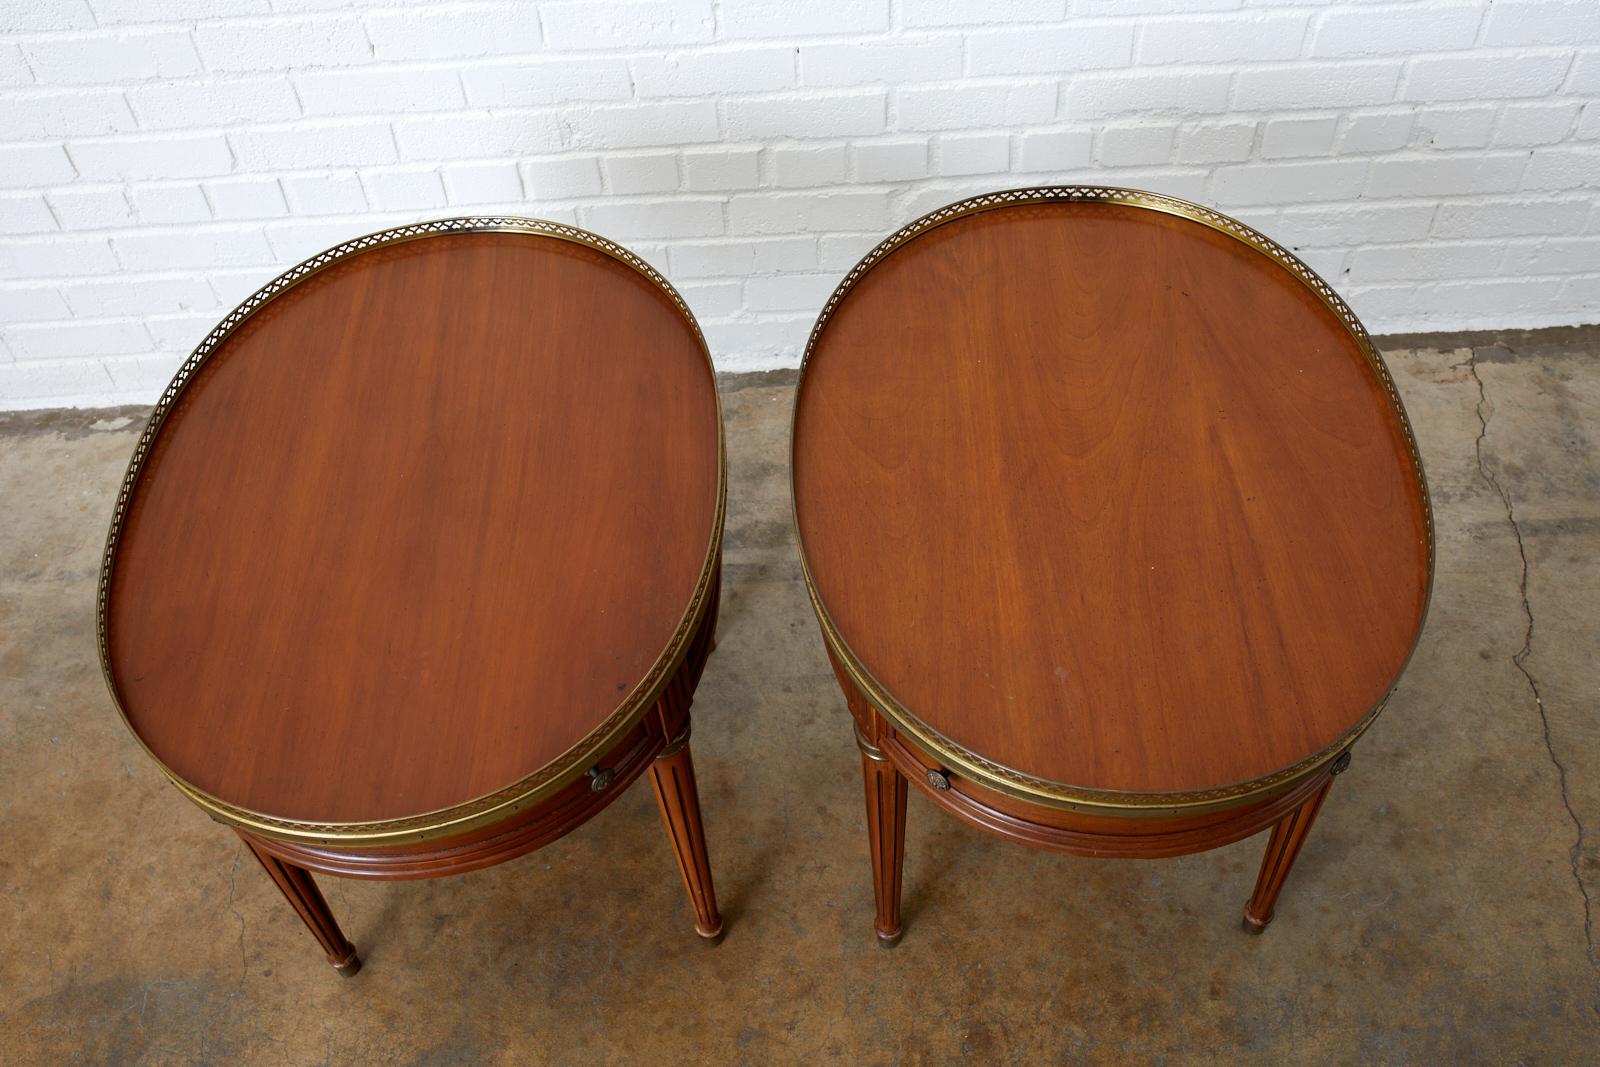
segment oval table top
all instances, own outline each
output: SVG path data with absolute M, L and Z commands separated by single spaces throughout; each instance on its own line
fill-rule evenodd
M 101 578 L 101 642 L 107 676 L 130 728 L 185 792 L 219 816 L 263 833 L 340 840 L 425 839 L 531 803 L 569 782 L 654 703 L 703 612 L 721 541 L 723 487 L 721 422 L 710 360 L 689 311 L 655 272 L 617 246 L 573 228 L 531 220 L 475 218 L 408 227 L 357 240 L 302 265 L 247 301 L 198 349 L 158 407 L 125 480 Z
M 814 329 L 795 405 L 793 498 L 808 583 L 830 646 L 875 706 L 949 764 L 1004 791 L 1058 806 L 1120 810 L 1229 804 L 1291 782 L 1340 752 L 1382 706 L 1420 633 L 1432 575 L 1431 521 L 1419 460 L 1387 371 L 1344 303 L 1285 251 L 1236 223 L 1196 205 L 1138 191 L 1068 188 L 979 198 L 938 211 L 883 244 L 847 277 Z

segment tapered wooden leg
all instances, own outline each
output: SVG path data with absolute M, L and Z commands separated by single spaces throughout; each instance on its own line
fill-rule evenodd
M 328 962 L 344 977 L 354 976 L 361 968 L 361 961 L 354 946 L 345 938 L 319 889 L 308 871 L 283 861 L 261 849 L 241 833 L 242 839 L 296 911 L 327 954 Z
M 696 783 L 688 739 L 688 727 L 686 723 L 681 733 L 669 743 L 649 769 L 660 809 L 696 916 L 695 927 L 697 933 L 712 943 L 720 942 L 723 932 L 723 921 L 717 907 L 701 817 Z
M 858 735 L 862 756 L 868 828 L 876 909 L 875 928 L 879 943 L 887 947 L 897 943 L 902 933 L 900 910 L 907 793 L 907 782 L 883 753 Z
M 1254 891 L 1245 908 L 1243 922 L 1245 929 L 1260 934 L 1272 920 L 1277 899 L 1289 872 L 1295 862 L 1335 777 L 1347 767 L 1350 759 L 1348 751 L 1337 758 L 1329 776 L 1319 790 L 1277 823 L 1272 830 Z

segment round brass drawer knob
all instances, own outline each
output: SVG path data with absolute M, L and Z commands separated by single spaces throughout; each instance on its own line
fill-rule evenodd
M 585 773 L 590 777 L 590 786 L 593 792 L 603 792 L 608 788 L 614 777 L 614 772 L 607 768 L 593 768 Z
M 927 780 L 929 784 L 933 789 L 941 791 L 948 791 L 951 787 L 950 781 L 948 777 L 943 771 L 937 770 L 929 770 L 927 773 Z

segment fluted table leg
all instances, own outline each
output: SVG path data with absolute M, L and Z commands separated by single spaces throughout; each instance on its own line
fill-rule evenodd
M 1254 891 L 1245 908 L 1243 921 L 1246 929 L 1258 933 L 1262 932 L 1272 920 L 1277 899 L 1289 872 L 1296 860 L 1336 776 L 1348 766 L 1351 757 L 1347 751 L 1336 759 L 1329 775 L 1320 789 L 1276 824 L 1272 830 Z
M 897 943 L 903 931 L 900 912 L 907 795 L 907 782 L 881 750 L 869 742 L 858 731 L 857 740 L 861 749 L 876 910 L 875 927 L 880 944 L 891 946 Z
M 355 948 L 344 936 L 310 873 L 304 869 L 281 860 L 257 846 L 250 838 L 240 833 L 241 838 L 293 907 L 326 953 L 328 961 L 343 977 L 351 977 L 361 969 L 361 961 Z
M 681 733 L 669 743 L 650 768 L 651 778 L 662 815 L 696 916 L 695 929 L 700 936 L 714 943 L 722 938 L 723 921 L 717 907 L 701 817 L 696 781 L 688 740 L 689 728 L 686 722 Z

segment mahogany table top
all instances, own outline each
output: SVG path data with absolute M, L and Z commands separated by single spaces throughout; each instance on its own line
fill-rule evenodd
M 793 499 L 808 579 L 831 646 L 887 717 L 962 768 L 1020 794 L 1137 807 L 1249 795 L 1335 756 L 1382 705 L 1419 635 L 1431 580 L 1431 527 L 1424 485 L 1408 426 L 1381 361 L 1341 302 L 1275 246 L 1212 212 L 1149 194 L 1060 189 L 1031 203 L 980 202 L 899 235 L 852 272 L 814 331 L 795 404 Z
M 553 224 L 501 219 L 428 224 L 353 242 L 290 287 L 277 287 L 225 336 L 203 344 L 182 390 L 164 397 L 125 482 L 102 579 L 102 656 L 129 726 L 183 789 L 226 817 L 284 826 L 350 824 L 352 832 L 415 828 L 421 837 L 455 818 L 547 792 L 584 772 L 589 757 L 641 717 L 682 655 L 715 569 L 723 508 L 722 429 L 710 362 L 692 317 L 654 272 L 611 243 Z

